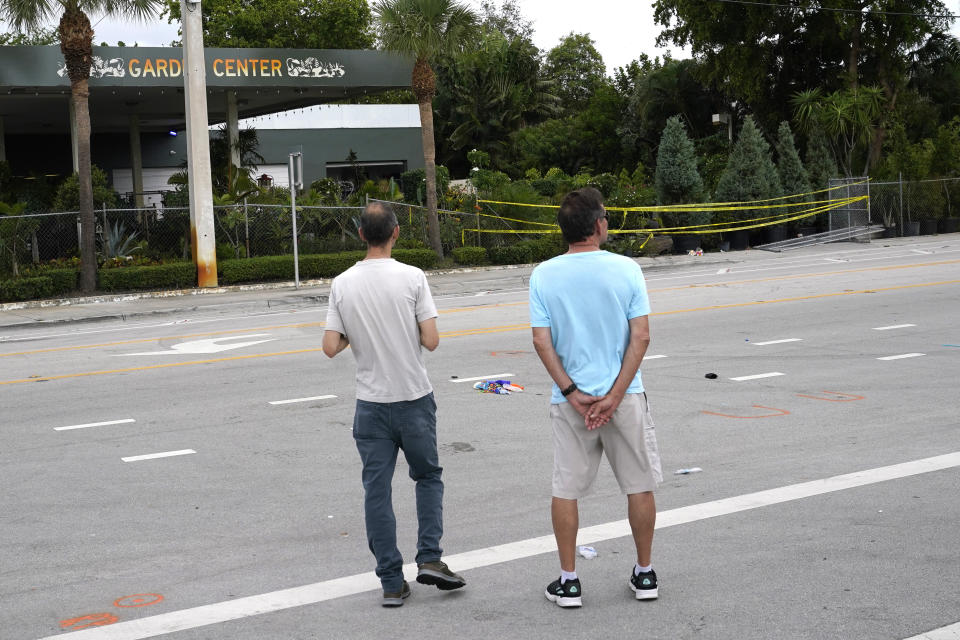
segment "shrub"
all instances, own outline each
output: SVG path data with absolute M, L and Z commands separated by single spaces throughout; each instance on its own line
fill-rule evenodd
M 0 280 L 0 301 L 18 301 L 35 299 L 48 297 L 53 295 L 53 282 L 48 276 L 37 276 L 5 280 Z
M 432 269 L 437 265 L 438 257 L 436 253 L 429 249 L 394 249 L 392 255 L 397 261 L 417 267 L 424 270 Z
M 488 252 L 491 261 L 495 264 L 526 264 L 532 262 L 532 251 L 528 243 L 523 242 L 514 245 L 490 248 Z
M 191 262 L 176 262 L 163 265 L 106 269 L 99 271 L 99 288 L 106 291 L 115 291 L 145 289 L 176 289 L 196 286 L 196 266 Z
M 468 247 L 456 247 L 452 252 L 453 261 L 457 264 L 467 266 L 473 266 L 485 264 L 487 261 L 487 252 L 485 248 L 481 247 Z
M 224 284 L 277 280 L 292 280 L 294 276 L 293 256 L 268 256 L 248 259 L 225 260 L 219 264 L 219 279 Z M 345 271 L 357 262 L 363 259 L 365 252 L 356 251 L 330 254 L 299 255 L 299 274 L 301 278 L 332 278 Z M 431 249 L 395 249 L 392 254 L 397 261 L 424 269 L 430 269 L 436 265 L 438 258 Z

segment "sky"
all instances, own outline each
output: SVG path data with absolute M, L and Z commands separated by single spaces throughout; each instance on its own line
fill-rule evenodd
M 584 2 L 568 0 L 517 0 L 522 15 L 533 23 L 534 42 L 541 49 L 548 50 L 558 44 L 561 38 L 571 32 L 588 33 L 592 38 L 610 73 L 617 67 L 624 66 L 644 52 L 652 56 L 663 55 L 666 50 L 655 47 L 655 41 L 660 29 L 653 21 L 652 0 L 591 0 L 588 11 L 584 11 Z M 135 42 L 142 46 L 166 46 L 177 38 L 178 25 L 161 20 L 148 24 L 102 20 L 91 16 L 95 32 L 95 44 L 106 42 L 114 46 L 120 40 L 131 46 Z M 676 58 L 689 57 L 676 47 L 670 48 Z M 466 0 L 478 9 L 480 1 Z

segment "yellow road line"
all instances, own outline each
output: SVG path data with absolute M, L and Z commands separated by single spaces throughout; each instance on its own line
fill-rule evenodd
M 96 348 L 178 339 L 183 339 L 217 335 L 223 335 L 290 328 L 323 327 L 324 322 L 310 322 L 243 329 L 227 330 L 170 336 L 159 338 L 149 338 L 33 350 L 5 353 L 0 353 L 0 357 L 4 357 Z M 960 264 L 960 259 L 934 262 L 875 267 L 762 278 L 713 283 L 693 284 L 675 287 L 653 288 L 648 291 L 654 293 L 700 288 L 723 287 L 740 284 L 777 281 L 865 272 Z M 438 310 L 441 315 L 486 309 L 527 305 L 529 303 L 525 300 L 520 302 L 494 303 Z M 469 335 L 457 333 L 452 335 Z
M 293 324 L 244 329 L 226 330 L 179 335 L 128 340 L 94 344 L 61 347 L 24 351 L 20 352 L 0 353 L 0 357 L 4 357 L 84 349 L 131 344 L 200 337 L 207 336 L 243 333 L 288 328 L 296 328 L 322 326 L 326 323 L 318 322 Z
M 25 379 L 0 381 L 0 386 L 23 383 L 110 374 L 232 361 L 290 355 L 322 351 L 321 347 L 291 351 L 235 356 L 204 360 L 133 367 L 128 368 L 46 376 L 39 376 Z M 960 284 L 960 279 L 943 281 L 829 293 L 768 300 L 755 301 L 655 312 L 650 315 L 656 316 L 745 307 L 806 300 L 901 290 L 914 288 Z M 525 330 L 529 330 L 529 324 L 523 324 L 496 326 L 441 333 L 441 337 L 455 337 Z

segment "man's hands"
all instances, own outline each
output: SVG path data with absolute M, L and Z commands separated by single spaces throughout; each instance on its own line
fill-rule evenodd
M 609 421 L 624 397 L 609 393 L 603 396 L 591 396 L 577 389 L 567 397 L 568 402 L 583 417 L 588 431 L 604 426 Z

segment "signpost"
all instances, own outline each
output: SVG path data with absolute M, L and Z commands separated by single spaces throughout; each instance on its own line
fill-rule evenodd
M 294 268 L 295 282 L 295 288 L 299 288 L 300 284 L 299 277 L 298 244 L 297 222 L 296 211 L 296 195 L 303 187 L 303 177 L 302 152 L 289 153 L 288 168 L 288 174 L 291 202 L 292 235 L 293 239 Z

